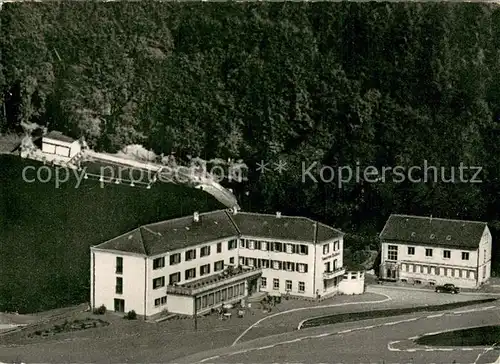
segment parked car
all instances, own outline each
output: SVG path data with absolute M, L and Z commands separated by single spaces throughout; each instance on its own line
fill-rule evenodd
M 460 289 L 452 284 L 444 284 L 446 285 L 438 286 L 434 290 L 438 293 L 449 293 L 456 294 L 460 292 Z

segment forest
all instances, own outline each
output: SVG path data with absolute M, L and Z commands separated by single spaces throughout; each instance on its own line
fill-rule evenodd
M 500 225 L 500 9 L 495 4 L 447 3 L 269 3 L 194 3 L 141 1 L 137 2 L 94 2 L 6 3 L 0 12 L 1 32 L 0 85 L 3 91 L 0 133 L 20 132 L 22 122 L 36 122 L 76 138 L 82 136 L 97 151 L 115 152 L 130 144 L 140 144 L 156 153 L 197 156 L 206 159 L 242 159 L 249 167 L 248 181 L 232 186 L 246 210 L 309 216 L 349 232 L 355 247 L 376 247 L 376 236 L 391 212 L 486 221 L 495 234 Z M 422 166 L 424 162 L 444 169 L 463 165 L 480 167 L 480 183 L 431 181 L 419 183 L 386 180 L 382 183 L 302 181 L 302 162 L 328 166 L 404 166 Z M 258 173 L 256 163 L 280 160 L 290 167 L 280 173 Z M 500 261 L 493 268 L 499 271 Z

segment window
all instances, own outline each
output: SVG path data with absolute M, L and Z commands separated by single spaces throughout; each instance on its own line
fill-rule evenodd
M 287 291 L 291 291 L 292 289 L 292 281 L 290 280 L 286 280 L 286 289 Z
M 295 263 L 291 262 L 287 262 L 285 263 L 286 267 L 286 270 L 289 271 L 294 271 L 295 269 Z
M 240 295 L 240 288 L 239 290 L 240 286 L 239 285 L 235 285 L 234 287 L 233 285 L 234 292 L 234 296 L 237 297 Z
M 337 260 L 336 258 L 333 262 L 333 266 L 332 270 L 335 271 L 337 270 Z
M 335 251 L 339 250 L 340 246 L 340 242 L 339 241 L 335 241 L 333 244 L 333 250 Z
M 279 261 L 272 261 L 272 269 L 280 270 L 281 268 L 281 262 Z
M 469 253 L 467 252 L 462 252 L 462 260 L 469 260 Z
M 116 282 L 115 293 L 120 294 L 124 293 L 123 292 L 123 279 L 120 277 L 116 277 Z
M 245 248 L 246 242 L 244 239 L 241 239 L 240 242 L 240 248 Z
M 195 304 L 196 306 L 196 310 L 200 310 L 201 308 L 201 297 L 197 297 L 196 300 Z
M 117 312 L 125 312 L 125 300 L 121 299 L 114 299 L 114 311 Z
M 222 289 L 221 294 L 221 300 L 224 301 L 227 299 L 227 289 Z
M 214 293 L 210 293 L 208 297 L 208 305 L 211 306 L 214 304 Z
M 306 245 L 300 245 L 299 248 L 299 254 L 303 255 L 307 255 L 308 253 L 308 246 Z
M 210 264 L 208 264 L 200 266 L 200 276 L 202 276 L 206 275 L 210 273 Z
M 444 250 L 443 253 L 443 257 L 448 259 L 451 258 L 451 251 L 449 250 Z
M 261 286 L 262 288 L 266 288 L 267 286 L 267 278 L 265 277 L 261 277 Z
M 217 304 L 221 302 L 221 291 L 217 291 L 216 293 L 215 291 L 215 304 Z
M 254 258 L 247 258 L 246 266 L 247 265 L 251 267 L 254 267 L 256 264 L 256 259 Z
M 122 274 L 123 272 L 123 258 L 121 257 L 116 257 L 116 273 L 118 274 Z
M 440 267 L 436 267 L 435 270 L 435 275 L 440 275 L 440 270 L 441 268 Z
M 169 285 L 173 285 L 180 281 L 181 277 L 181 276 L 180 272 L 175 272 L 177 273 L 170 274 L 169 279 Z
M 262 259 L 258 260 L 260 261 L 260 267 L 263 268 L 269 268 L 270 266 L 270 261 L 267 259 Z
M 192 260 L 196 258 L 196 251 L 197 250 L 193 249 L 185 252 L 185 260 L 188 261 Z
M 153 260 L 153 270 L 159 269 L 165 267 L 165 257 L 161 257 Z
M 204 257 L 210 255 L 210 246 L 205 246 L 200 249 L 200 257 Z
M 408 247 L 407 254 L 410 255 L 415 255 L 415 248 L 413 247 Z
M 165 277 L 163 276 L 164 277 L 160 277 L 153 279 L 153 289 L 155 289 L 160 288 L 165 286 Z
M 275 279 L 277 278 L 273 279 L 273 289 L 275 290 L 279 290 L 279 279 Z
M 234 257 L 230 257 L 229 262 L 230 264 L 234 264 L 234 260 L 235 261 Z
M 239 265 L 245 265 L 245 258 L 243 257 L 239 257 Z
M 425 256 L 428 257 L 432 257 L 433 255 L 433 250 L 431 249 L 425 249 Z
M 233 287 L 229 287 L 228 290 L 228 294 L 227 292 L 228 298 L 229 299 L 233 298 Z
M 261 250 L 267 251 L 268 249 L 268 243 L 264 241 L 262 241 L 261 244 Z
M 179 253 L 175 253 L 177 254 L 172 254 L 170 257 L 170 265 L 172 265 L 179 264 L 181 260 L 181 254 Z
M 214 263 L 214 272 L 216 272 L 224 269 L 224 261 L 222 260 L 220 261 L 218 261 Z
M 394 245 L 389 245 L 388 248 L 388 260 L 398 260 L 398 246 Z
M 307 268 L 308 268 L 307 264 L 299 263 L 297 268 L 298 272 L 303 273 L 307 273 Z
M 237 246 L 237 240 L 233 239 L 233 240 L 228 241 L 228 250 L 232 250 L 236 248 Z
M 222 243 L 217 243 L 217 253 L 221 253 L 222 251 Z
M 325 263 L 325 267 L 324 271 L 327 272 L 331 272 L 330 262 L 326 262 L 328 263 Z
M 277 252 L 282 252 L 283 250 L 283 244 L 279 242 L 275 242 L 273 245 L 273 250 Z
M 304 293 L 305 291 L 305 282 L 301 282 L 301 280 L 298 284 L 298 292 L 300 293 Z
M 286 253 L 292 254 L 294 251 L 294 245 L 290 244 L 286 244 Z
M 196 269 L 194 268 L 190 269 L 189 269 L 185 271 L 185 278 L 186 280 L 195 278 L 196 276 Z
M 208 298 L 205 294 L 203 297 L 202 295 L 202 303 L 201 307 L 204 308 L 208 307 L 207 306 Z
M 248 243 L 247 247 L 249 248 L 247 249 L 255 249 L 255 242 L 253 240 L 249 240 Z
M 330 246 L 329 244 L 325 244 L 324 246 L 323 244 L 323 255 L 325 255 L 329 253 Z

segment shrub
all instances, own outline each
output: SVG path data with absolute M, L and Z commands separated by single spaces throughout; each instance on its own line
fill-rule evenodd
M 102 315 L 106 313 L 106 309 L 105 305 L 102 305 L 96 309 L 94 309 L 93 313 L 95 314 Z
M 123 317 L 129 320 L 135 320 L 137 317 L 137 315 L 135 311 L 133 310 L 130 311 Z

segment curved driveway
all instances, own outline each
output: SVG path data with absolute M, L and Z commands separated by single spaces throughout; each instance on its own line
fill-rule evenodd
M 412 343 L 406 339 L 429 332 L 500 322 L 500 313 L 497 302 L 467 307 L 450 311 L 446 314 L 437 312 L 417 314 L 340 324 L 295 331 L 290 327 L 292 322 L 297 325 L 298 321 L 323 314 L 322 309 L 303 310 L 268 317 L 253 325 L 240 336 L 235 345 L 231 347 L 198 354 L 175 361 L 179 363 L 210 362 L 240 363 L 251 362 L 285 362 L 364 363 L 385 361 L 395 363 L 430 363 L 435 362 L 452 363 L 454 359 L 443 359 L 455 355 L 455 351 L 446 350 L 436 351 L 407 350 L 404 346 Z M 447 295 L 425 290 L 408 290 L 391 287 L 371 286 L 367 291 L 379 294 L 388 295 L 393 299 L 373 304 L 366 303 L 350 306 L 343 305 L 324 309 L 326 314 L 362 311 L 373 309 L 405 307 L 439 304 L 485 298 L 485 295 L 475 294 Z M 479 350 L 458 351 L 456 363 L 474 363 L 478 355 L 482 353 L 477 363 L 493 362 L 494 351 L 483 353 L 484 347 Z M 281 335 L 265 336 L 266 331 L 275 332 L 279 322 L 290 322 L 290 325 L 284 325 Z M 475 355 L 474 360 L 463 360 Z
M 316 363 L 405 363 L 474 363 L 478 364 L 493 363 L 498 359 L 499 351 L 488 351 L 484 348 L 455 348 L 451 347 L 437 348 L 415 346 L 412 340 L 417 336 L 444 330 L 457 329 L 483 325 L 500 324 L 500 309 L 498 305 L 485 304 L 477 306 L 438 313 L 424 313 L 313 328 L 255 340 L 232 347 L 193 356 L 175 362 L 182 363 L 202 362 L 207 363 L 262 363 L 285 362 Z

